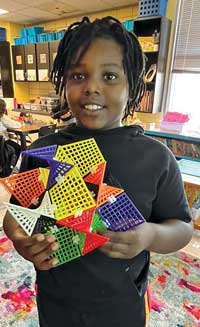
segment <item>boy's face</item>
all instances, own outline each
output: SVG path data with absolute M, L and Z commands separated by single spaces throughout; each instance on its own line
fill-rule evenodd
M 119 44 L 113 40 L 103 39 L 98 38 L 92 43 L 78 64 L 71 67 L 67 78 L 66 91 L 66 95 L 69 106 L 75 117 L 78 125 L 91 129 L 108 129 L 118 127 L 120 126 L 124 111 L 127 104 L 129 91 L 127 77 L 124 71 L 123 64 L 123 55 L 122 50 Z

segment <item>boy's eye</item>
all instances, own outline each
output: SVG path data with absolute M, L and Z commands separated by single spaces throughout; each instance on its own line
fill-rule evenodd
M 117 75 L 113 73 L 108 73 L 104 74 L 104 79 L 109 81 L 114 80 L 117 78 Z
M 81 73 L 72 73 L 70 77 L 70 79 L 77 80 L 81 80 L 85 79 L 85 75 Z

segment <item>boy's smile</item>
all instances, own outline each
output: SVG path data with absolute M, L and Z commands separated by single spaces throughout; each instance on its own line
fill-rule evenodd
M 105 129 L 114 128 L 120 126 L 121 122 L 128 99 L 128 81 L 123 66 L 123 52 L 121 47 L 118 43 L 111 39 L 98 38 L 93 41 L 81 59 L 79 63 L 73 64 L 67 76 L 66 93 L 67 100 L 70 108 L 77 120 L 77 125 L 92 129 Z

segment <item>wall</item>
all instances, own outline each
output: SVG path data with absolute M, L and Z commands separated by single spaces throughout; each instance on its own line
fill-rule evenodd
M 26 102 L 30 99 L 32 99 L 38 96 L 42 96 L 47 95 L 54 92 L 53 88 L 51 83 L 21 83 L 17 82 L 19 83 L 14 83 L 15 87 L 15 93 L 18 103 Z M 98 17 L 109 16 L 113 16 L 117 18 L 121 21 L 125 21 L 129 19 L 135 19 L 137 16 L 137 5 L 117 9 L 91 14 L 87 14 L 92 20 Z M 83 16 L 77 16 L 75 17 L 67 18 L 51 22 L 46 22 L 38 24 L 44 26 L 46 31 L 61 30 L 65 28 L 74 22 L 80 20 Z M 168 5 L 166 15 L 168 18 L 172 20 L 172 26 L 170 43 L 168 61 L 167 67 L 168 75 L 170 66 L 172 47 L 173 49 L 173 41 L 174 21 L 176 10 L 176 5 L 178 0 L 168 0 Z M 161 114 L 154 114 L 154 115 L 142 113 L 136 113 L 135 116 L 140 119 L 150 122 L 153 121 L 157 121 L 161 119 Z M 14 27 L 12 32 L 15 32 Z M 167 86 L 167 81 L 166 83 L 165 90 Z M 14 37 L 11 35 L 11 39 Z
M 42 96 L 54 93 L 53 87 L 51 83 L 38 83 L 15 83 L 15 89 L 16 93 L 15 93 L 18 103 L 26 102 L 30 99 L 32 99 L 38 96 Z M 117 18 L 122 22 L 131 19 L 135 19 L 137 16 L 137 5 L 117 9 L 104 11 L 99 13 L 92 14 L 88 14 L 91 20 L 105 16 L 113 16 Z M 61 19 L 56 21 L 40 23 L 38 26 L 44 26 L 46 32 L 52 31 L 65 29 L 74 22 L 82 19 L 82 16 L 77 16 L 75 17 Z

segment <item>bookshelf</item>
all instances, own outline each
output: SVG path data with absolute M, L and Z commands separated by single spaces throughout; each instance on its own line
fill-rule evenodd
M 166 132 L 159 128 L 150 128 L 145 130 L 145 134 L 150 136 L 158 140 L 164 144 L 170 149 L 177 159 L 177 160 L 182 159 L 187 159 L 196 161 L 200 161 L 200 136 L 199 134 L 191 133 L 177 133 L 172 131 Z
M 143 98 L 139 112 L 152 113 L 156 113 L 161 112 L 162 108 L 162 100 L 164 88 L 165 77 L 167 62 L 168 54 L 169 42 L 171 27 L 171 21 L 165 17 L 157 16 L 153 17 L 138 18 L 134 22 L 134 32 L 137 36 L 146 57 L 146 76 L 145 80 L 146 86 L 146 91 Z

